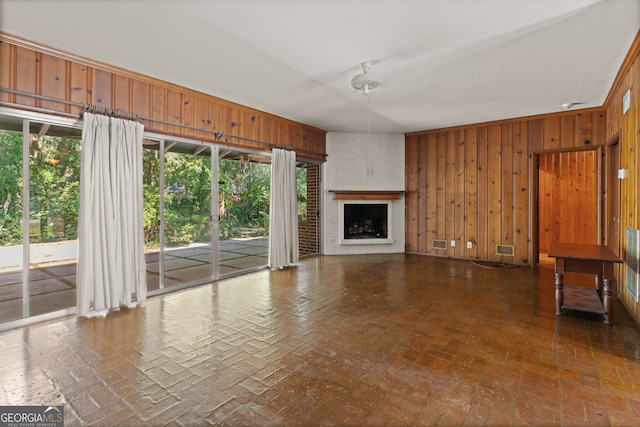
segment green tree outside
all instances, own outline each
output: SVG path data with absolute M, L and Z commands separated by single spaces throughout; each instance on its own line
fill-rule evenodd
M 49 242 L 76 239 L 80 185 L 79 181 L 81 152 L 80 140 L 32 134 L 30 145 L 30 217 L 37 227 L 31 233 L 31 242 Z M 165 239 L 168 246 L 211 241 L 211 172 L 209 150 L 199 155 L 165 152 Z M 219 199 L 217 208 L 220 219 L 220 239 L 268 236 L 271 168 L 269 164 L 253 162 L 242 163 L 229 159 L 219 161 Z M 0 130 L 0 246 L 22 244 L 22 133 Z M 160 159 L 158 150 L 143 149 L 144 226 L 146 247 L 159 246 Z M 298 207 L 299 220 L 306 218 L 306 169 L 297 167 Z
M 79 184 L 80 153 L 78 140 L 42 135 L 30 135 L 29 177 L 30 183 L 30 219 L 34 225 L 30 231 L 30 242 L 49 242 L 76 239 L 78 218 Z M 22 243 L 22 133 L 18 132 L 0 131 L 0 202 L 2 206 L 0 213 L 0 245 L 5 246 L 17 245 Z

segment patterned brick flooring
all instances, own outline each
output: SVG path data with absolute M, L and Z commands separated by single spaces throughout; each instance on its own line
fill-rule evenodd
M 149 299 L 140 308 L 111 313 L 106 319 L 64 318 L 0 334 L 0 405 L 64 404 L 67 425 L 396 425 L 637 425 L 640 418 L 640 330 L 618 302 L 613 327 L 604 326 L 600 316 L 573 312 L 555 318 L 553 269 L 481 268 L 465 261 L 398 254 L 382 255 L 313 257 L 304 260 L 296 267 L 273 272 L 266 270 Z

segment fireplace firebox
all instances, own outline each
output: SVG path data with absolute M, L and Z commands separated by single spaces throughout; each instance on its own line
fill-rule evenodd
M 390 202 L 384 201 L 343 201 L 341 204 L 341 233 L 340 244 L 363 244 L 392 243 L 390 226 L 391 222 L 390 218 L 391 210 Z
M 387 238 L 387 211 L 388 207 L 387 204 L 355 204 L 345 203 L 344 208 L 344 239 L 354 239 Z

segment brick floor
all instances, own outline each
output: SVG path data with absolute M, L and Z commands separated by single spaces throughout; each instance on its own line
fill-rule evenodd
M 605 326 L 600 316 L 575 312 L 555 317 L 553 269 L 543 268 L 481 268 L 465 261 L 402 254 L 382 255 L 313 257 L 301 261 L 297 267 L 272 272 L 266 270 L 148 299 L 140 308 L 111 313 L 106 319 L 67 318 L 34 325 L 0 334 L 0 405 L 64 405 L 67 425 L 470 425 L 637 425 L 640 414 L 640 330 L 618 302 L 613 326 Z

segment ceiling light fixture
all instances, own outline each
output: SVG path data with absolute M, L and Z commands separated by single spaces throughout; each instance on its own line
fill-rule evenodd
M 566 103 L 562 104 L 562 108 L 566 109 L 570 109 L 575 106 L 577 105 L 584 104 L 584 102 L 569 102 L 571 103 Z
M 369 72 L 371 68 L 371 62 L 364 62 L 360 64 L 363 71 L 362 73 L 358 74 L 352 78 L 351 83 L 352 88 L 358 91 L 361 91 L 363 95 L 368 95 L 370 91 L 380 87 L 380 84 L 372 73 Z

